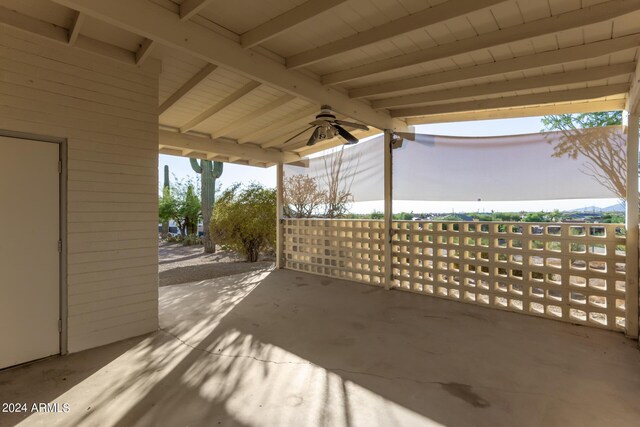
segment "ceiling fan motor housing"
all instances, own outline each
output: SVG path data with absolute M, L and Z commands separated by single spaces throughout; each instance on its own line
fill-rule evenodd
M 320 113 L 316 116 L 317 121 L 318 120 L 335 120 L 336 116 L 332 113 L 331 107 L 327 105 L 322 105 Z

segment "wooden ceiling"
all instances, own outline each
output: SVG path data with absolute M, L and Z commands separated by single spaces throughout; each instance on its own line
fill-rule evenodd
M 291 161 L 341 142 L 332 140 L 307 148 L 305 134 L 286 144 L 282 143 L 305 128 L 323 104 L 330 104 L 340 117 L 367 123 L 373 129 L 355 134 L 364 137 L 386 128 L 404 131 L 414 124 L 574 112 L 637 109 L 639 94 L 640 0 L 154 0 L 0 0 L 0 23 L 45 36 L 75 48 L 91 50 L 137 67 L 152 59 L 163 62 L 159 85 L 160 152 L 267 166 L 280 160 Z

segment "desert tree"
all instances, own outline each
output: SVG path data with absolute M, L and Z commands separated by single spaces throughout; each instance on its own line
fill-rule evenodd
M 172 219 L 176 224 L 182 235 L 193 234 L 197 234 L 197 227 L 200 216 L 201 205 L 198 195 L 199 189 L 197 183 L 190 179 L 180 180 L 174 174 L 174 184 L 169 188 L 162 188 L 162 194 L 159 199 L 159 217 L 161 221 Z
M 184 219 L 184 224 L 187 235 L 196 235 L 198 226 L 199 219 L 201 218 L 201 205 L 197 190 L 193 184 L 189 184 L 186 189 L 180 208 L 181 215 Z
M 347 213 L 350 205 L 354 200 L 351 190 L 358 168 L 359 159 L 356 155 L 345 156 L 345 147 L 341 146 L 339 149 L 328 155 L 323 158 L 324 164 L 324 172 L 322 175 L 324 191 L 324 198 L 323 203 L 325 211 L 324 216 L 327 218 L 338 218 Z
M 308 174 L 296 174 L 284 178 L 283 199 L 284 215 L 291 218 L 306 218 L 315 217 L 338 218 L 345 215 L 354 199 L 351 189 L 357 173 L 359 159 L 358 155 L 346 155 L 344 145 L 338 149 L 326 154 L 312 172 Z
M 325 198 L 324 192 L 319 189 L 315 178 L 304 174 L 297 174 L 284 178 L 283 199 L 284 217 L 295 218 L 310 218 L 317 214 L 318 210 L 322 205 Z
M 587 160 L 583 165 L 582 172 L 594 178 L 596 182 L 608 189 L 622 199 L 626 198 L 626 139 L 622 133 L 604 131 L 600 132 L 586 129 L 622 125 L 622 113 L 618 111 L 580 114 L 569 114 L 545 116 L 542 120 L 545 131 L 562 131 L 562 136 L 560 140 L 554 147 L 554 157 L 568 156 L 574 160 L 581 156 Z
M 162 237 L 166 238 L 168 234 L 168 228 L 170 220 L 175 220 L 176 217 L 178 217 L 178 205 L 177 200 L 173 196 L 169 188 L 165 187 L 162 190 L 162 194 L 159 200 L 158 209 L 159 207 L 159 219 L 162 224 Z

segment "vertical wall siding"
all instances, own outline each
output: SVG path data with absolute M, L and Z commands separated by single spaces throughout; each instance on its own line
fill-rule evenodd
M 68 348 L 71 352 L 93 347 L 155 330 L 158 322 L 157 228 L 158 96 L 158 67 L 153 64 L 141 68 L 119 63 L 5 27 L 0 27 L 0 129 L 66 138 L 68 142 L 68 190 L 67 194 L 68 248 Z

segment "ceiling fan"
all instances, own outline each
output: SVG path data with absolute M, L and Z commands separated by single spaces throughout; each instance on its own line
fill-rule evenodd
M 340 136 L 346 141 L 345 145 L 352 145 L 358 143 L 359 140 L 343 127 L 348 127 L 363 130 L 370 130 L 367 126 L 362 124 L 338 120 L 332 111 L 330 106 L 322 104 L 320 113 L 317 115 L 315 120 L 309 123 L 310 126 L 287 140 L 283 144 L 288 143 L 309 130 L 315 128 L 306 145 L 311 146 L 315 145 L 317 142 L 330 139 L 336 136 Z

